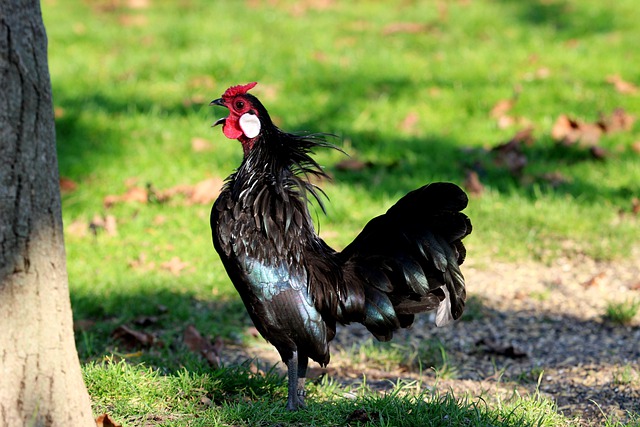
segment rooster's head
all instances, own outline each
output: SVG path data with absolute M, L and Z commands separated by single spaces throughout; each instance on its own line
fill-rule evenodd
M 239 85 L 228 88 L 221 97 L 212 101 L 210 105 L 216 105 L 226 107 L 229 111 L 229 115 L 216 121 L 213 126 L 223 124 L 223 132 L 225 136 L 231 139 L 237 139 L 242 143 L 245 148 L 250 148 L 253 144 L 254 140 L 259 137 L 264 128 L 273 125 L 267 111 L 256 97 L 246 92 L 256 86 L 256 81 L 245 85 Z

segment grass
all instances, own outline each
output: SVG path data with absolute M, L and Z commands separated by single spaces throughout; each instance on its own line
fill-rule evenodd
M 467 211 L 475 226 L 467 241 L 470 264 L 529 259 L 550 262 L 559 257 L 581 254 L 608 261 L 632 256 L 634 242 L 640 241 L 638 218 L 631 210 L 633 196 L 640 193 L 640 169 L 637 124 L 629 131 L 603 135 L 599 143 L 610 155 L 596 162 L 582 149 L 557 147 L 550 137 L 552 125 L 561 113 L 589 122 L 620 107 L 629 112 L 640 112 L 640 96 L 618 92 L 605 79 L 614 74 L 637 85 L 640 31 L 635 0 L 623 0 L 606 5 L 596 0 L 434 2 L 230 1 L 44 1 L 42 7 L 49 40 L 49 61 L 54 94 L 60 174 L 77 185 L 62 196 L 69 276 L 79 350 L 96 412 L 111 411 L 124 425 L 135 425 L 153 413 L 156 425 L 310 425 L 344 424 L 357 407 L 376 415 L 372 425 L 399 425 L 429 418 L 436 425 L 452 425 L 456 416 L 470 419 L 472 425 L 517 425 L 518 416 L 531 425 L 565 425 L 545 399 L 515 399 L 512 406 L 483 405 L 480 401 L 421 395 L 379 395 L 363 391 L 354 401 L 335 396 L 320 384 L 313 392 L 316 402 L 304 416 L 282 412 L 283 380 L 272 375 L 250 375 L 233 366 L 215 372 L 182 345 L 182 331 L 190 323 L 204 334 L 252 346 L 246 330 L 250 323 L 211 246 L 208 225 L 209 207 L 175 198 L 167 202 L 103 204 L 107 195 L 123 195 L 132 186 L 163 189 L 228 175 L 241 161 L 241 148 L 209 125 L 224 112 L 206 106 L 232 84 L 260 81 L 255 90 L 282 129 L 335 133 L 337 143 L 353 156 L 373 165 L 362 171 L 340 171 L 334 165 L 344 157 L 333 151 L 316 155 L 336 179 L 322 185 L 330 197 L 326 217 L 319 214 L 319 229 L 330 245 L 343 248 L 370 218 L 382 212 L 407 191 L 436 179 L 462 183 L 468 168 L 478 170 L 486 191 L 471 200 Z M 523 147 L 528 161 L 521 178 L 494 164 L 485 149 L 510 139 L 526 122 L 534 127 L 535 144 Z M 112 330 L 145 317 L 155 320 L 142 329 L 157 336 L 160 346 L 130 349 L 111 337 Z M 490 115 L 492 107 L 516 92 L 519 98 L 509 113 L 522 123 L 501 129 Z M 118 232 L 87 226 L 96 217 L 114 217 Z M 556 172 L 566 179 L 556 187 L 541 177 Z M 375 358 L 394 360 L 394 347 L 381 348 Z M 195 139 L 210 141 L 206 152 L 192 149 Z M 210 407 L 201 403 L 202 395 L 214 402 Z M 171 264 L 184 263 L 184 268 L 172 271 Z M 206 395 L 220 389 L 221 397 Z M 128 363 L 103 360 L 113 357 Z
M 637 314 L 640 308 L 640 300 L 635 299 L 622 302 L 609 302 L 606 307 L 605 311 L 604 318 L 614 324 L 623 325 L 627 325 L 631 323 Z

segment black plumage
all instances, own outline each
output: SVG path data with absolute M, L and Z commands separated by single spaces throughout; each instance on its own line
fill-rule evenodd
M 395 330 L 411 325 L 417 313 L 436 309 L 436 325 L 442 325 L 461 316 L 466 298 L 464 279 L 459 267 L 464 260 L 466 252 L 461 240 L 471 232 L 471 222 L 461 211 L 466 207 L 467 197 L 459 187 L 450 183 L 433 183 L 408 193 L 384 214 L 371 220 L 353 242 L 340 252 L 335 251 L 316 235 L 308 209 L 308 198 L 313 197 L 322 204 L 320 189 L 309 181 L 312 176 L 326 176 L 322 169 L 310 155 L 315 148 L 332 147 L 321 135 L 295 135 L 281 131 L 272 122 L 267 111 L 257 98 L 247 93 L 255 84 L 230 87 L 214 104 L 228 107 L 230 116 L 218 121 L 227 137 L 240 140 L 245 155 L 240 166 L 227 180 L 211 212 L 213 242 L 230 277 L 260 334 L 275 346 L 288 368 L 289 388 L 287 408 L 293 410 L 304 404 L 304 382 L 309 357 L 323 366 L 329 362 L 329 342 L 335 337 L 336 323 L 362 322 L 379 340 L 390 340 Z

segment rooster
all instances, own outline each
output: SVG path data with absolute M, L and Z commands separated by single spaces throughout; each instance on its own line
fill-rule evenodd
M 455 184 L 440 182 L 426 185 L 405 195 L 384 214 L 371 220 L 353 242 L 339 252 L 327 245 L 316 233 L 308 208 L 309 198 L 315 198 L 322 207 L 322 191 L 309 180 L 313 177 L 327 177 L 326 173 L 310 155 L 315 148 L 333 147 L 322 134 L 294 134 L 285 132 L 276 127 L 262 103 L 248 92 L 256 82 L 231 87 L 210 104 L 226 107 L 230 113 L 213 124 L 221 125 L 225 137 L 240 141 L 244 155 L 240 167 L 228 177 L 212 209 L 210 220 L 214 245 L 256 328 L 265 339 L 274 345 L 287 367 L 288 385 L 287 409 L 294 410 L 305 406 L 305 381 L 309 357 L 325 367 L 330 361 L 329 343 L 335 336 L 337 324 L 361 323 L 380 341 L 390 340 L 395 330 L 411 326 L 417 313 L 435 310 L 435 324 L 440 326 L 460 317 L 464 308 L 466 295 L 464 279 L 459 267 L 465 259 L 466 251 L 461 240 L 471 232 L 471 222 L 462 212 L 468 201 L 466 194 Z

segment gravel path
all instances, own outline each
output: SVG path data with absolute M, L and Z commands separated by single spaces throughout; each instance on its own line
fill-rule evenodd
M 421 316 L 410 330 L 399 332 L 394 339 L 402 348 L 433 352 L 433 341 L 443 342 L 448 365 L 453 374 L 437 376 L 433 369 L 422 369 L 407 355 L 407 362 L 389 369 L 382 361 L 353 357 L 354 343 L 367 342 L 371 336 L 361 325 L 341 327 L 333 344 L 332 362 L 327 369 L 313 368 L 309 377 L 325 373 L 345 384 L 361 382 L 364 372 L 369 386 L 383 390 L 391 388 L 398 378 L 410 380 L 420 379 L 426 387 L 435 386 L 443 392 L 451 390 L 459 397 L 467 392 L 485 399 L 511 396 L 515 389 L 521 394 L 540 392 L 556 401 L 559 411 L 576 420 L 578 426 L 600 425 L 605 414 L 624 418 L 628 411 L 640 414 L 640 313 L 627 326 L 616 325 L 603 318 L 608 303 L 640 300 L 640 263 L 634 260 L 618 262 L 599 262 L 586 258 L 560 259 L 550 266 L 532 263 L 474 263 L 471 259 L 465 264 L 464 273 L 467 280 L 469 300 L 464 319 L 444 328 L 435 328 L 429 315 Z M 266 343 L 254 349 L 245 349 L 268 363 L 278 361 L 277 353 Z

